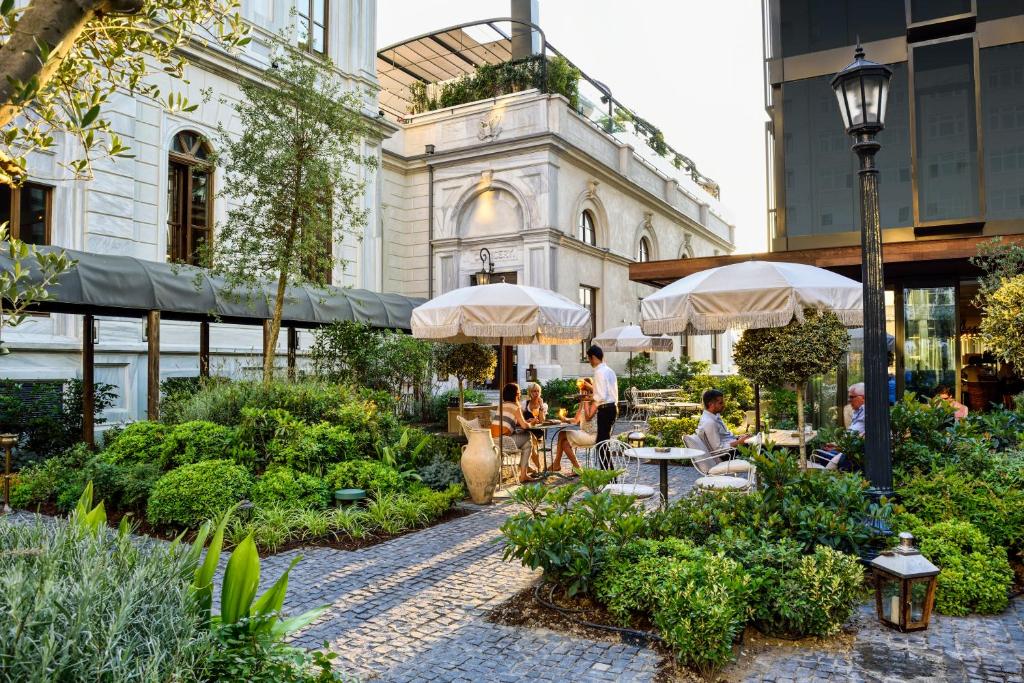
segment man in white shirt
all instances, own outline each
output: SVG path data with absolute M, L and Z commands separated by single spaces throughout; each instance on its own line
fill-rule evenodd
M 593 344 L 587 351 L 587 356 L 590 364 L 594 369 L 594 400 L 597 405 L 597 434 L 596 439 L 597 443 L 610 439 L 613 426 L 617 416 L 618 391 L 616 374 L 603 360 L 603 349 Z M 600 463 L 603 469 L 606 463 Z

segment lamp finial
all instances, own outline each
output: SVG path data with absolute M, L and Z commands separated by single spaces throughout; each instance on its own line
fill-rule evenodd
M 865 52 L 861 44 L 860 38 L 858 34 L 856 41 L 855 56 L 855 60 L 864 59 L 865 56 Z

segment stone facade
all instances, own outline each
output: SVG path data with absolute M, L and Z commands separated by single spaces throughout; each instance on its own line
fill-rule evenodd
M 607 133 L 573 111 L 563 97 L 533 90 L 403 118 L 400 130 L 384 143 L 382 213 L 384 217 L 384 287 L 411 296 L 431 296 L 474 283 L 474 274 L 481 269 L 480 249 L 488 248 L 497 274 L 527 285 L 550 288 L 577 302 L 581 287 L 593 288 L 596 309 L 596 331 L 639 321 L 639 300 L 653 290 L 628 280 L 628 264 L 638 257 L 641 239 L 646 239 L 650 259 L 712 255 L 733 251 L 733 229 L 716 200 L 680 174 L 670 174 L 650 162 L 645 148 L 635 147 Z M 517 350 L 520 381 L 532 363 L 541 379 L 590 373 L 578 347 L 522 347 Z M 711 338 L 693 336 L 689 341 L 690 357 L 711 360 Z M 731 336 L 723 335 L 719 341 L 720 361 L 711 369 L 720 373 L 730 372 Z M 595 244 L 582 241 L 577 230 L 585 210 L 593 219 Z M 614 368 L 623 369 L 627 355 L 613 354 L 608 357 Z M 663 369 L 672 354 L 658 354 L 656 358 Z

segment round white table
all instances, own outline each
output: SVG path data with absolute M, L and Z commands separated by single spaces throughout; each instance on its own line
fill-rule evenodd
M 668 490 L 668 460 L 693 460 L 707 455 L 707 453 L 697 449 L 676 447 L 670 448 L 666 452 L 652 447 L 643 447 L 641 448 L 632 448 L 625 451 L 625 455 L 642 460 L 646 459 L 658 461 L 660 468 L 660 488 L 663 504 L 667 506 Z

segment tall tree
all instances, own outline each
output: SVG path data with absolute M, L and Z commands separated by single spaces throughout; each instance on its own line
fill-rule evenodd
M 464 391 L 468 383 L 483 383 L 493 376 L 497 362 L 497 355 L 493 347 L 477 343 L 456 344 L 446 343 L 437 343 L 434 348 L 434 359 L 436 371 L 439 379 L 454 376 L 458 382 L 460 415 L 464 413 Z
M 226 176 L 222 195 L 233 201 L 226 220 L 219 228 L 210 259 L 214 271 L 225 276 L 232 291 L 260 297 L 267 277 L 274 280 L 270 333 L 263 360 L 264 381 L 272 379 L 276 346 L 288 284 L 308 283 L 318 287 L 329 284 L 334 265 L 347 263 L 334 253 L 334 247 L 365 225 L 367 212 L 361 205 L 365 183 L 360 177 L 360 167 L 375 167 L 376 158 L 362 155 L 362 141 L 370 132 L 359 95 L 343 87 L 332 64 L 289 50 L 277 68 L 268 69 L 262 83 L 244 83 L 244 98 L 234 105 L 243 133 L 235 137 L 222 128 L 219 136 Z
M 144 97 L 170 110 L 189 111 L 196 108 L 178 93 L 163 93 L 154 75 L 162 73 L 177 78 L 183 77 L 186 61 L 181 48 L 192 42 L 217 44 L 232 50 L 248 43 L 248 27 L 236 12 L 240 0 L 32 0 L 24 4 L 9 0 L 0 1 L 0 184 L 18 185 L 27 177 L 26 158 L 30 151 L 52 149 L 59 133 L 66 133 L 79 141 L 80 153 L 67 166 L 76 177 L 90 177 L 92 159 L 105 156 L 131 156 L 129 150 L 112 130 L 103 110 L 110 97 L 118 91 Z

